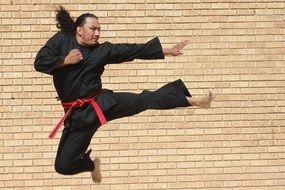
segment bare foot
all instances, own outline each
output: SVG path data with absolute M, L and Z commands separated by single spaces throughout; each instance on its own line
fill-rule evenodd
M 199 102 L 199 106 L 202 108 L 206 108 L 206 109 L 211 107 L 211 104 L 215 97 L 215 93 L 213 88 L 209 90 L 209 94 L 204 96 L 200 98 Z
M 95 158 L 93 162 L 94 164 L 94 169 L 91 173 L 92 180 L 96 183 L 101 183 L 102 179 L 102 177 L 100 169 L 100 164 L 101 162 L 99 158 Z
M 206 109 L 211 107 L 211 104 L 215 97 L 215 94 L 213 86 L 209 91 L 209 94 L 207 95 L 203 95 L 205 96 L 197 98 L 187 97 L 187 98 L 189 102 L 192 106 L 196 106 L 199 107 L 204 108 Z

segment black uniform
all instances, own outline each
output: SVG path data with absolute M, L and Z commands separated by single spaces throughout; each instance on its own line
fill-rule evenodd
M 74 35 L 69 34 L 62 32 L 58 32 L 41 48 L 36 57 L 34 65 L 36 70 L 53 76 L 54 84 L 59 97 L 62 102 L 68 102 L 83 98 L 89 97 L 96 93 L 102 88 L 101 77 L 104 71 L 104 65 L 109 64 L 120 63 L 137 59 L 163 59 L 164 55 L 162 49 L 159 39 L 156 37 L 144 44 L 114 44 L 107 42 L 88 47 L 79 45 Z M 94 167 L 93 163 L 89 156 L 90 151 L 86 153 L 92 137 L 100 126 L 98 118 L 91 105 L 89 104 L 79 108 L 75 108 L 70 116 L 66 119 L 64 128 L 59 146 L 55 163 L 55 168 L 58 173 L 69 175 L 87 171 L 93 171 Z M 191 96 L 187 89 L 181 80 L 177 80 L 166 85 L 155 91 L 151 91 L 145 90 L 141 93 L 137 94 L 133 93 L 120 93 L 109 90 L 103 89 L 101 94 L 95 99 L 103 111 L 107 121 L 136 114 L 148 109 L 170 109 L 178 107 L 186 107 L 190 105 L 185 96 Z M 79 49 L 83 55 L 83 59 L 79 63 L 57 68 L 57 65 L 63 62 L 65 57 L 71 50 L 76 48 Z

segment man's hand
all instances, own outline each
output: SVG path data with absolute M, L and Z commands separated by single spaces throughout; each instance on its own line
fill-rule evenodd
M 81 53 L 79 49 L 72 49 L 66 57 L 65 57 L 63 65 L 75 64 L 79 62 L 83 59 L 83 55 Z
M 188 44 L 191 42 L 189 40 L 185 40 L 183 41 L 182 41 L 174 46 L 170 49 L 163 49 L 164 55 L 168 55 L 177 56 L 182 54 L 181 50 Z

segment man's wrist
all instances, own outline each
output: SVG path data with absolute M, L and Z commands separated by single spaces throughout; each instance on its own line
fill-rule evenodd
M 171 55 L 171 50 L 168 48 L 164 48 L 163 50 L 163 54 L 166 55 Z
M 58 68 L 65 66 L 67 63 L 67 61 L 66 57 L 57 65 L 57 69 Z

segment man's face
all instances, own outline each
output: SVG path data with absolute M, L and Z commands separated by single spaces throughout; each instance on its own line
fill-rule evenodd
M 83 45 L 90 46 L 90 45 L 94 45 L 97 43 L 100 36 L 100 24 L 98 20 L 98 19 L 91 17 L 87 17 L 85 21 L 87 22 L 82 26 L 77 27 L 77 34 L 76 34 L 79 39 L 79 43 Z

